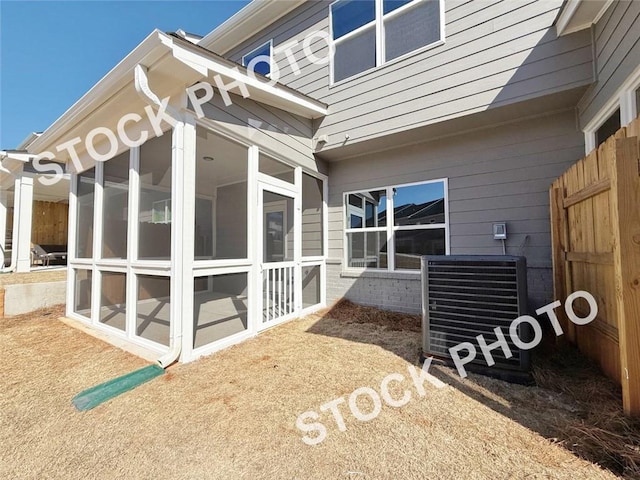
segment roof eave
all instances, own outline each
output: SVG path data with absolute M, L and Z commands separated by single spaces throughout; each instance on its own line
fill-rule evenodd
M 556 22 L 556 30 L 558 37 L 589 28 L 601 18 L 614 0 L 567 0 L 563 6 Z
M 306 0 L 254 0 L 200 40 L 198 44 L 215 52 L 222 55 L 249 38 L 265 26 L 274 22 L 305 2 Z

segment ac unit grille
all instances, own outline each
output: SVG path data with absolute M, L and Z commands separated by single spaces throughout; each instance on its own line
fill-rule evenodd
M 494 329 L 501 327 L 513 356 L 507 359 L 500 348 L 491 351 L 496 368 L 524 370 L 529 368 L 529 352 L 521 352 L 513 343 L 509 335 L 509 326 L 518 316 L 526 314 L 526 260 L 522 257 L 500 256 L 463 256 L 423 256 L 423 350 L 426 355 L 450 358 L 449 349 L 463 342 L 471 342 L 477 348 L 476 364 L 486 366 L 486 361 L 480 350 L 476 337 L 482 335 L 488 345 L 497 340 Z M 522 325 L 518 334 L 523 340 L 527 340 L 529 333 Z

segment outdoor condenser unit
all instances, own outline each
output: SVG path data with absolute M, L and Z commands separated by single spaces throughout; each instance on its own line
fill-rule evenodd
M 513 343 L 509 333 L 509 326 L 516 318 L 527 313 L 526 257 L 502 256 L 455 255 L 451 256 L 422 256 L 422 318 L 423 352 L 425 357 L 433 356 L 446 362 L 452 360 L 448 349 L 464 342 L 470 342 L 475 346 L 477 353 L 475 360 L 464 366 L 468 370 L 474 370 L 491 375 L 502 376 L 501 371 L 527 371 L 530 365 L 529 352 L 519 350 Z M 489 368 L 481 351 L 476 336 L 483 335 L 488 346 L 497 340 L 494 331 L 495 327 L 501 327 L 512 353 L 512 358 L 506 358 L 501 348 L 491 350 L 495 365 Z M 518 335 L 524 341 L 531 341 L 531 330 L 525 322 L 519 326 Z M 466 349 L 459 354 L 466 356 Z

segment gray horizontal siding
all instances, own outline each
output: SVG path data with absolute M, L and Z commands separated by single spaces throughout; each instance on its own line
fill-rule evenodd
M 583 126 L 589 123 L 612 97 L 628 77 L 640 64 L 640 1 L 619 1 L 614 3 L 597 23 L 595 27 L 595 41 L 597 76 L 597 81 L 581 101 L 579 106 L 580 120 Z
M 226 107 L 220 95 L 215 95 L 213 99 L 202 107 L 206 118 L 210 120 L 222 131 L 238 138 L 242 138 L 260 147 L 265 151 L 271 154 L 294 162 L 315 171 L 319 171 L 319 165 L 312 153 L 312 121 L 254 101 L 249 98 L 245 99 L 236 95 L 231 95 L 232 105 Z
M 272 38 L 275 48 L 295 39 L 300 42 L 293 52 L 300 68 L 299 75 L 291 69 L 284 53 L 275 56 L 280 70 L 280 81 L 330 105 L 330 115 L 318 122 L 318 134 L 329 134 L 329 141 L 324 150 L 340 146 L 348 132 L 350 144 L 485 110 L 589 84 L 593 77 L 591 39 L 588 30 L 557 39 L 552 27 L 563 1 L 512 0 L 506 1 L 493 0 L 455 1 L 446 0 L 446 44 L 388 64 L 361 76 L 329 87 L 329 65 L 316 65 L 306 60 L 302 47 L 302 40 L 313 31 L 328 31 L 328 17 L 329 2 L 307 2 L 230 52 L 231 59 L 239 60 L 243 54 Z M 315 54 L 323 58 L 329 51 L 324 41 L 317 41 L 310 45 Z
M 508 252 L 517 254 L 524 252 L 533 266 L 551 267 L 548 188 L 552 181 L 582 156 L 584 150 L 583 137 L 576 129 L 573 111 L 568 111 L 535 119 L 522 120 L 507 126 L 488 128 L 472 133 L 333 163 L 329 167 L 329 258 L 341 262 L 343 250 L 343 192 L 441 178 L 449 178 L 450 237 L 452 254 L 499 254 L 502 250 L 501 243 L 492 239 L 492 222 L 504 221 L 508 222 L 509 238 L 507 242 Z

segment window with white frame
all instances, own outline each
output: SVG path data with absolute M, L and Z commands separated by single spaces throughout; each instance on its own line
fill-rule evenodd
M 254 72 L 265 76 L 269 76 L 271 72 L 271 65 L 273 60 L 272 49 L 272 41 L 269 41 L 252 51 L 242 57 L 242 65 L 250 70 L 254 71 Z
M 330 26 L 334 52 L 332 67 L 332 82 L 338 82 L 425 47 L 439 44 L 444 41 L 443 0 L 338 0 L 330 5 Z
M 621 113 L 619 107 L 596 131 L 596 146 L 598 146 L 605 142 L 608 138 L 616 133 L 621 127 Z
M 395 270 L 418 270 L 420 266 L 420 256 L 425 255 L 442 255 L 448 253 L 447 190 L 447 183 L 445 179 L 413 184 L 399 185 L 365 191 L 349 192 L 344 196 L 345 216 L 345 248 L 346 264 L 348 268 L 361 268 Z

